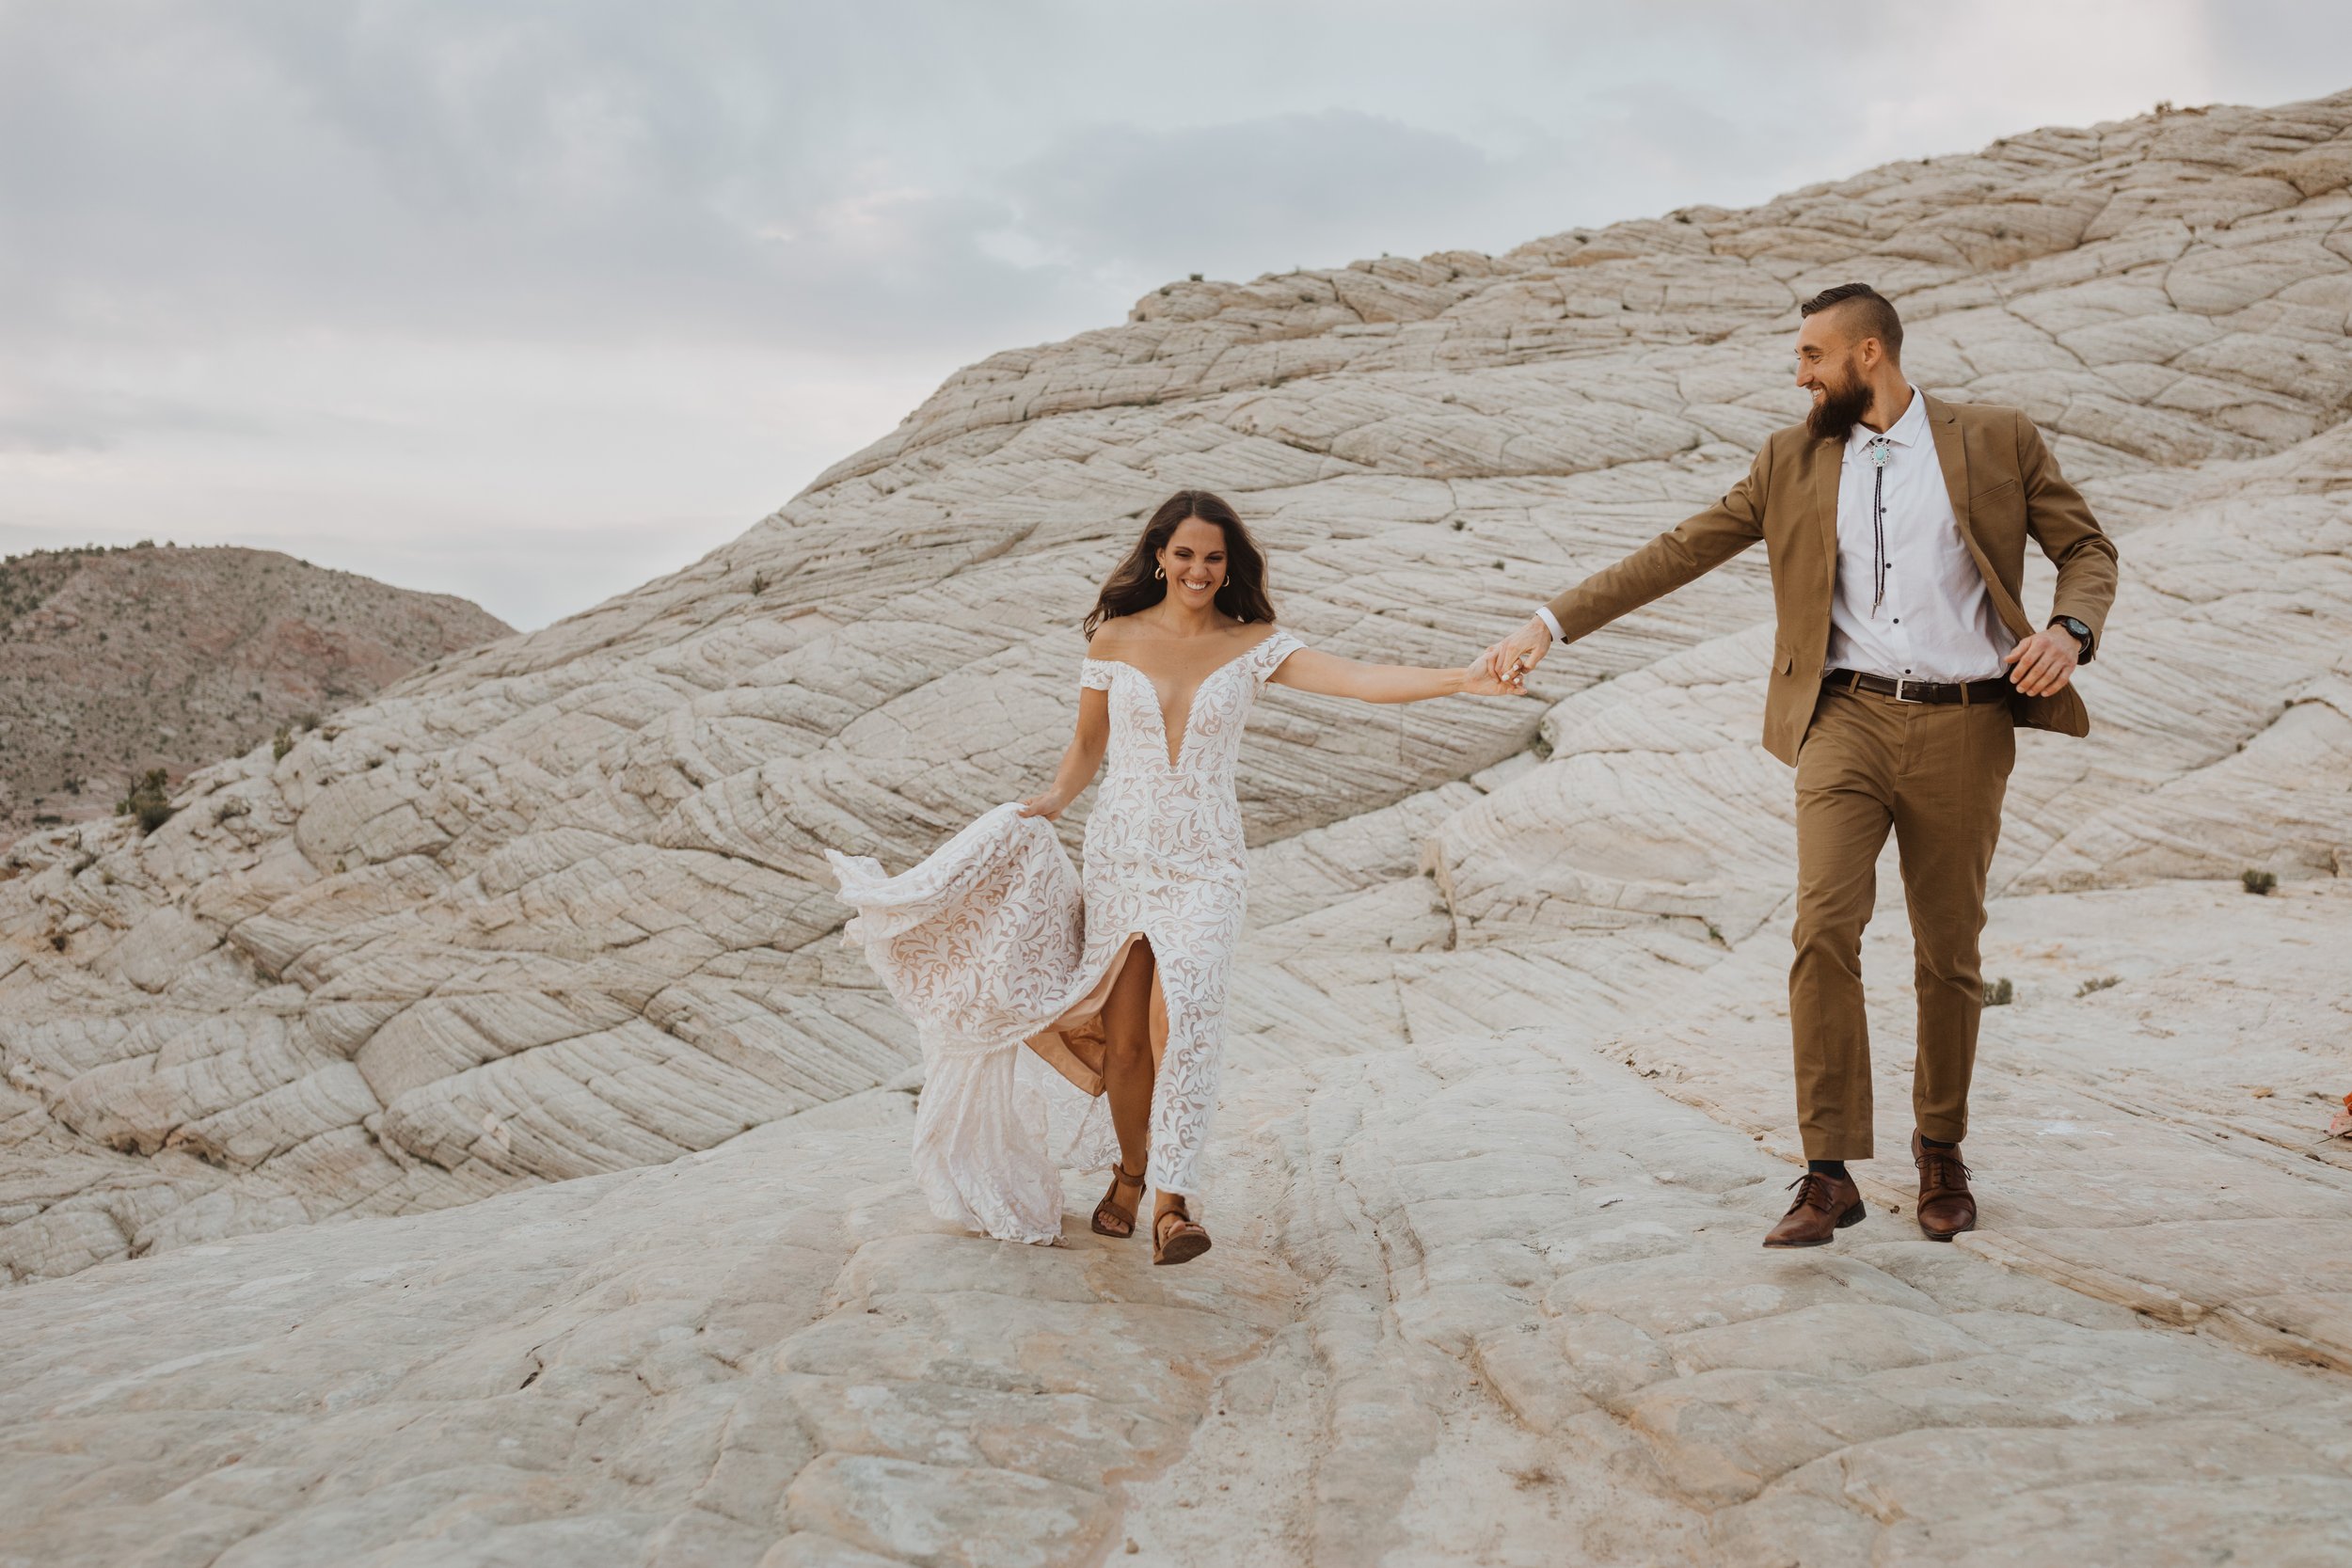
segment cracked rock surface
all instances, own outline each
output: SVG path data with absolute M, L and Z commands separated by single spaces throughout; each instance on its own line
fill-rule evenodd
M 1973 155 L 1892 166 L 1740 213 L 1704 208 L 1521 246 L 1160 290 L 1123 326 L 987 359 L 742 538 L 673 578 L 407 679 L 273 758 L 268 748 L 191 777 L 179 814 L 145 840 L 119 822 L 29 836 L 0 864 L 0 1562 L 1307 1563 L 1612 1563 L 2337 1562 L 2352 1553 L 2352 1144 L 2320 1141 L 2352 1014 L 2352 95 L 2017 135 Z M 1256 864 L 1206 1215 L 1217 1248 L 1183 1271 L 1084 1232 L 1096 1186 L 1073 1180 L 1069 1245 L 1002 1247 L 933 1225 L 903 1175 L 914 1040 L 838 935 L 820 846 L 907 860 L 1050 766 L 1075 700 L 1076 611 L 1143 512 L 1182 484 L 1220 489 L 1260 528 L 1284 621 L 1315 644 L 1378 658 L 1460 660 L 1555 589 L 1714 498 L 1797 405 L 1783 363 L 1795 300 L 1856 276 L 1896 295 L 1919 386 L 2026 408 L 2122 543 L 2124 588 L 2086 686 L 2094 735 L 2020 743 L 1985 954 L 2016 1000 L 1986 1014 L 1971 1139 L 1983 1227 L 1950 1247 L 1920 1242 L 1908 1213 L 1908 957 L 1891 859 L 1868 947 L 1883 1158 L 1860 1169 L 1872 1217 L 1819 1253 L 1757 1249 L 1794 1168 L 1784 982 L 1793 862 L 1788 775 L 1756 744 L 1772 629 L 1760 555 L 1549 659 L 1533 701 L 1359 711 L 1277 689 L 1259 706 L 1242 771 Z

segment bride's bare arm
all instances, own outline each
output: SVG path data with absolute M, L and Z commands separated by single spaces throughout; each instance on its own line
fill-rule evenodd
M 1311 649 L 1300 649 L 1285 658 L 1269 678 L 1273 683 L 1314 693 L 1377 703 L 1406 703 L 1450 695 L 1511 695 L 1482 662 L 1460 669 L 1440 669 L 1366 663 Z
M 1081 690 L 1076 730 L 1047 791 L 1023 801 L 1021 815 L 1054 819 L 1092 781 L 1104 756 L 1109 734 L 1108 692 L 1104 689 L 1089 688 Z

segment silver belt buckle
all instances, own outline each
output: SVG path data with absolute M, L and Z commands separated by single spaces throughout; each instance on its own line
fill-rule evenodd
M 1908 684 L 1932 684 L 1922 682 L 1911 682 L 1904 678 L 1899 676 L 1895 681 L 1895 700 L 1900 703 L 1908 703 L 1916 705 L 1924 705 L 1925 699 L 1908 697 L 1905 689 Z

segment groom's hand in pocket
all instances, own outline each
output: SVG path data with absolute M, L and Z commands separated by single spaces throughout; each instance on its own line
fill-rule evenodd
M 2037 697 L 2055 693 L 2070 684 L 2079 661 L 2079 645 L 2071 634 L 2053 626 L 2019 642 L 2004 658 L 2012 685 L 2024 695 Z

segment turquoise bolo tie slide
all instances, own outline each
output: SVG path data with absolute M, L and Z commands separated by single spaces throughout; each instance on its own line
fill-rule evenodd
M 1868 460 L 1873 467 L 1883 468 L 1891 462 L 1891 445 L 1883 440 L 1874 440 L 1868 444 Z

